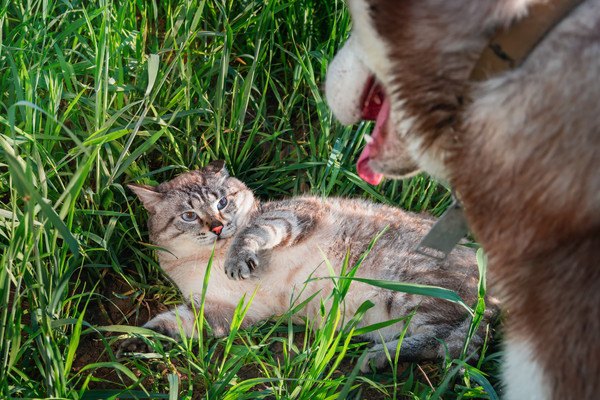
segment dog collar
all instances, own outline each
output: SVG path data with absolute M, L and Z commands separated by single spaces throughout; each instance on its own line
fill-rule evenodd
M 475 65 L 470 76 L 470 81 L 481 81 L 492 77 L 504 71 L 518 67 L 525 61 L 527 57 L 552 29 L 574 9 L 580 4 L 583 0 L 552 0 L 547 2 L 532 6 L 528 15 L 506 29 L 498 31 L 492 38 Z M 461 239 L 465 237 L 469 230 L 462 205 L 454 192 L 452 192 L 453 202 L 417 246 L 415 252 L 443 261 Z
M 528 15 L 505 29 L 501 29 L 493 36 L 488 45 L 481 54 L 479 59 L 472 71 L 470 77 L 470 81 L 480 81 L 485 80 L 501 72 L 518 67 L 525 61 L 527 57 L 554 27 L 582 2 L 582 0 L 552 0 L 531 6 Z
M 458 243 L 469 231 L 463 208 L 461 203 L 457 197 L 454 191 L 452 193 L 452 203 L 446 210 L 418 245 L 415 251 L 420 254 L 443 261 Z

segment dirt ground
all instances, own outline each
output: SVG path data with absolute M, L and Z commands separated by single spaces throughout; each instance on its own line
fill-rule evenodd
M 86 322 L 95 327 L 100 327 L 112 325 L 125 325 L 140 326 L 157 314 L 168 309 L 156 299 L 143 299 L 140 304 L 136 304 L 135 291 L 129 284 L 114 274 L 110 274 L 103 280 L 104 285 L 100 296 L 90 303 L 86 312 Z M 89 364 L 112 361 L 103 341 L 113 341 L 117 333 L 98 332 L 82 335 L 73 364 L 74 372 Z M 120 376 L 111 368 L 99 368 L 94 371 L 94 377 L 99 379 L 91 381 L 89 387 L 93 389 L 116 389 L 122 386 L 116 383 L 121 382 Z M 111 347 L 115 353 L 120 341 L 115 341 Z

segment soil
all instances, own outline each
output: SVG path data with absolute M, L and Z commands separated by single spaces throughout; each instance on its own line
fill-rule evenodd
M 103 278 L 104 285 L 96 301 L 90 303 L 86 312 L 86 321 L 94 327 L 100 327 L 112 325 L 123 325 L 140 326 L 159 313 L 168 309 L 156 299 L 148 299 L 138 300 L 134 289 L 126 282 L 113 273 Z M 81 336 L 80 341 L 73 364 L 73 370 L 77 371 L 89 364 L 114 361 L 114 355 L 121 340 L 114 340 L 118 333 L 102 332 L 91 332 Z M 132 382 L 118 373 L 112 368 L 99 368 L 94 370 L 93 374 L 96 379 L 89 382 L 89 389 L 116 389 Z M 112 354 L 108 352 L 106 342 L 110 343 Z

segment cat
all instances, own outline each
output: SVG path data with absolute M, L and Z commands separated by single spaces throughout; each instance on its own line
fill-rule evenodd
M 319 318 L 321 299 L 325 300 L 333 287 L 332 279 L 307 279 L 331 277 L 325 259 L 339 273 L 345 256 L 350 249 L 352 265 L 368 247 L 374 237 L 385 230 L 359 268 L 356 277 L 432 285 L 453 289 L 468 305 L 477 302 L 478 272 L 474 250 L 460 245 L 443 262 L 412 252 L 418 242 L 434 223 L 433 219 L 363 200 L 301 196 L 279 201 L 259 202 L 245 184 L 228 174 L 223 162 L 214 162 L 200 170 L 188 172 L 155 187 L 130 185 L 149 213 L 148 227 L 151 241 L 157 246 L 160 266 L 178 287 L 187 303 L 153 318 L 143 326 L 178 339 L 181 327 L 186 336 L 193 336 L 195 319 L 191 304 L 197 307 L 201 297 L 206 268 L 214 247 L 214 258 L 205 297 L 205 317 L 216 337 L 227 335 L 236 306 L 244 294 L 247 300 L 256 290 L 256 294 L 244 319 L 242 327 L 283 314 L 294 304 L 302 302 L 315 293 L 320 293 L 294 316 L 296 322 Z M 360 322 L 364 326 L 405 316 L 414 312 L 401 346 L 399 360 L 406 361 L 441 359 L 447 354 L 457 358 L 463 347 L 471 319 L 465 309 L 458 304 L 435 298 L 392 291 L 355 281 L 351 285 L 345 300 L 345 321 L 349 321 L 362 303 L 368 300 L 375 304 Z M 387 360 L 385 348 L 394 357 L 403 326 L 400 322 L 366 335 L 366 339 L 375 342 L 362 367 L 363 371 L 384 366 Z M 469 351 L 473 351 L 483 343 L 486 330 L 482 327 L 472 338 Z M 142 343 L 139 339 L 130 339 L 121 346 L 122 351 L 136 351 Z M 484 322 L 489 322 L 496 311 L 495 299 L 489 298 Z

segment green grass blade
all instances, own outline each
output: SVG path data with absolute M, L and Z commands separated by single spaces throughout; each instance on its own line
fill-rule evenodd
M 454 291 L 440 287 L 434 286 L 410 283 L 362 278 L 356 277 L 339 277 L 336 279 L 347 279 L 364 283 L 374 286 L 390 290 L 411 294 L 415 294 L 442 299 L 462 305 L 472 316 L 473 312 L 469 306 L 465 304 L 461 297 Z
M 43 213 L 54 226 L 61 235 L 70 250 L 76 257 L 80 256 L 79 246 L 78 242 L 53 208 L 40 194 L 27 177 L 23 167 L 24 161 L 17 156 L 13 150 L 4 139 L 0 137 L 0 144 L 5 152 L 6 160 L 10 168 L 11 175 L 15 181 L 17 187 L 23 197 L 28 196 L 39 205 Z

